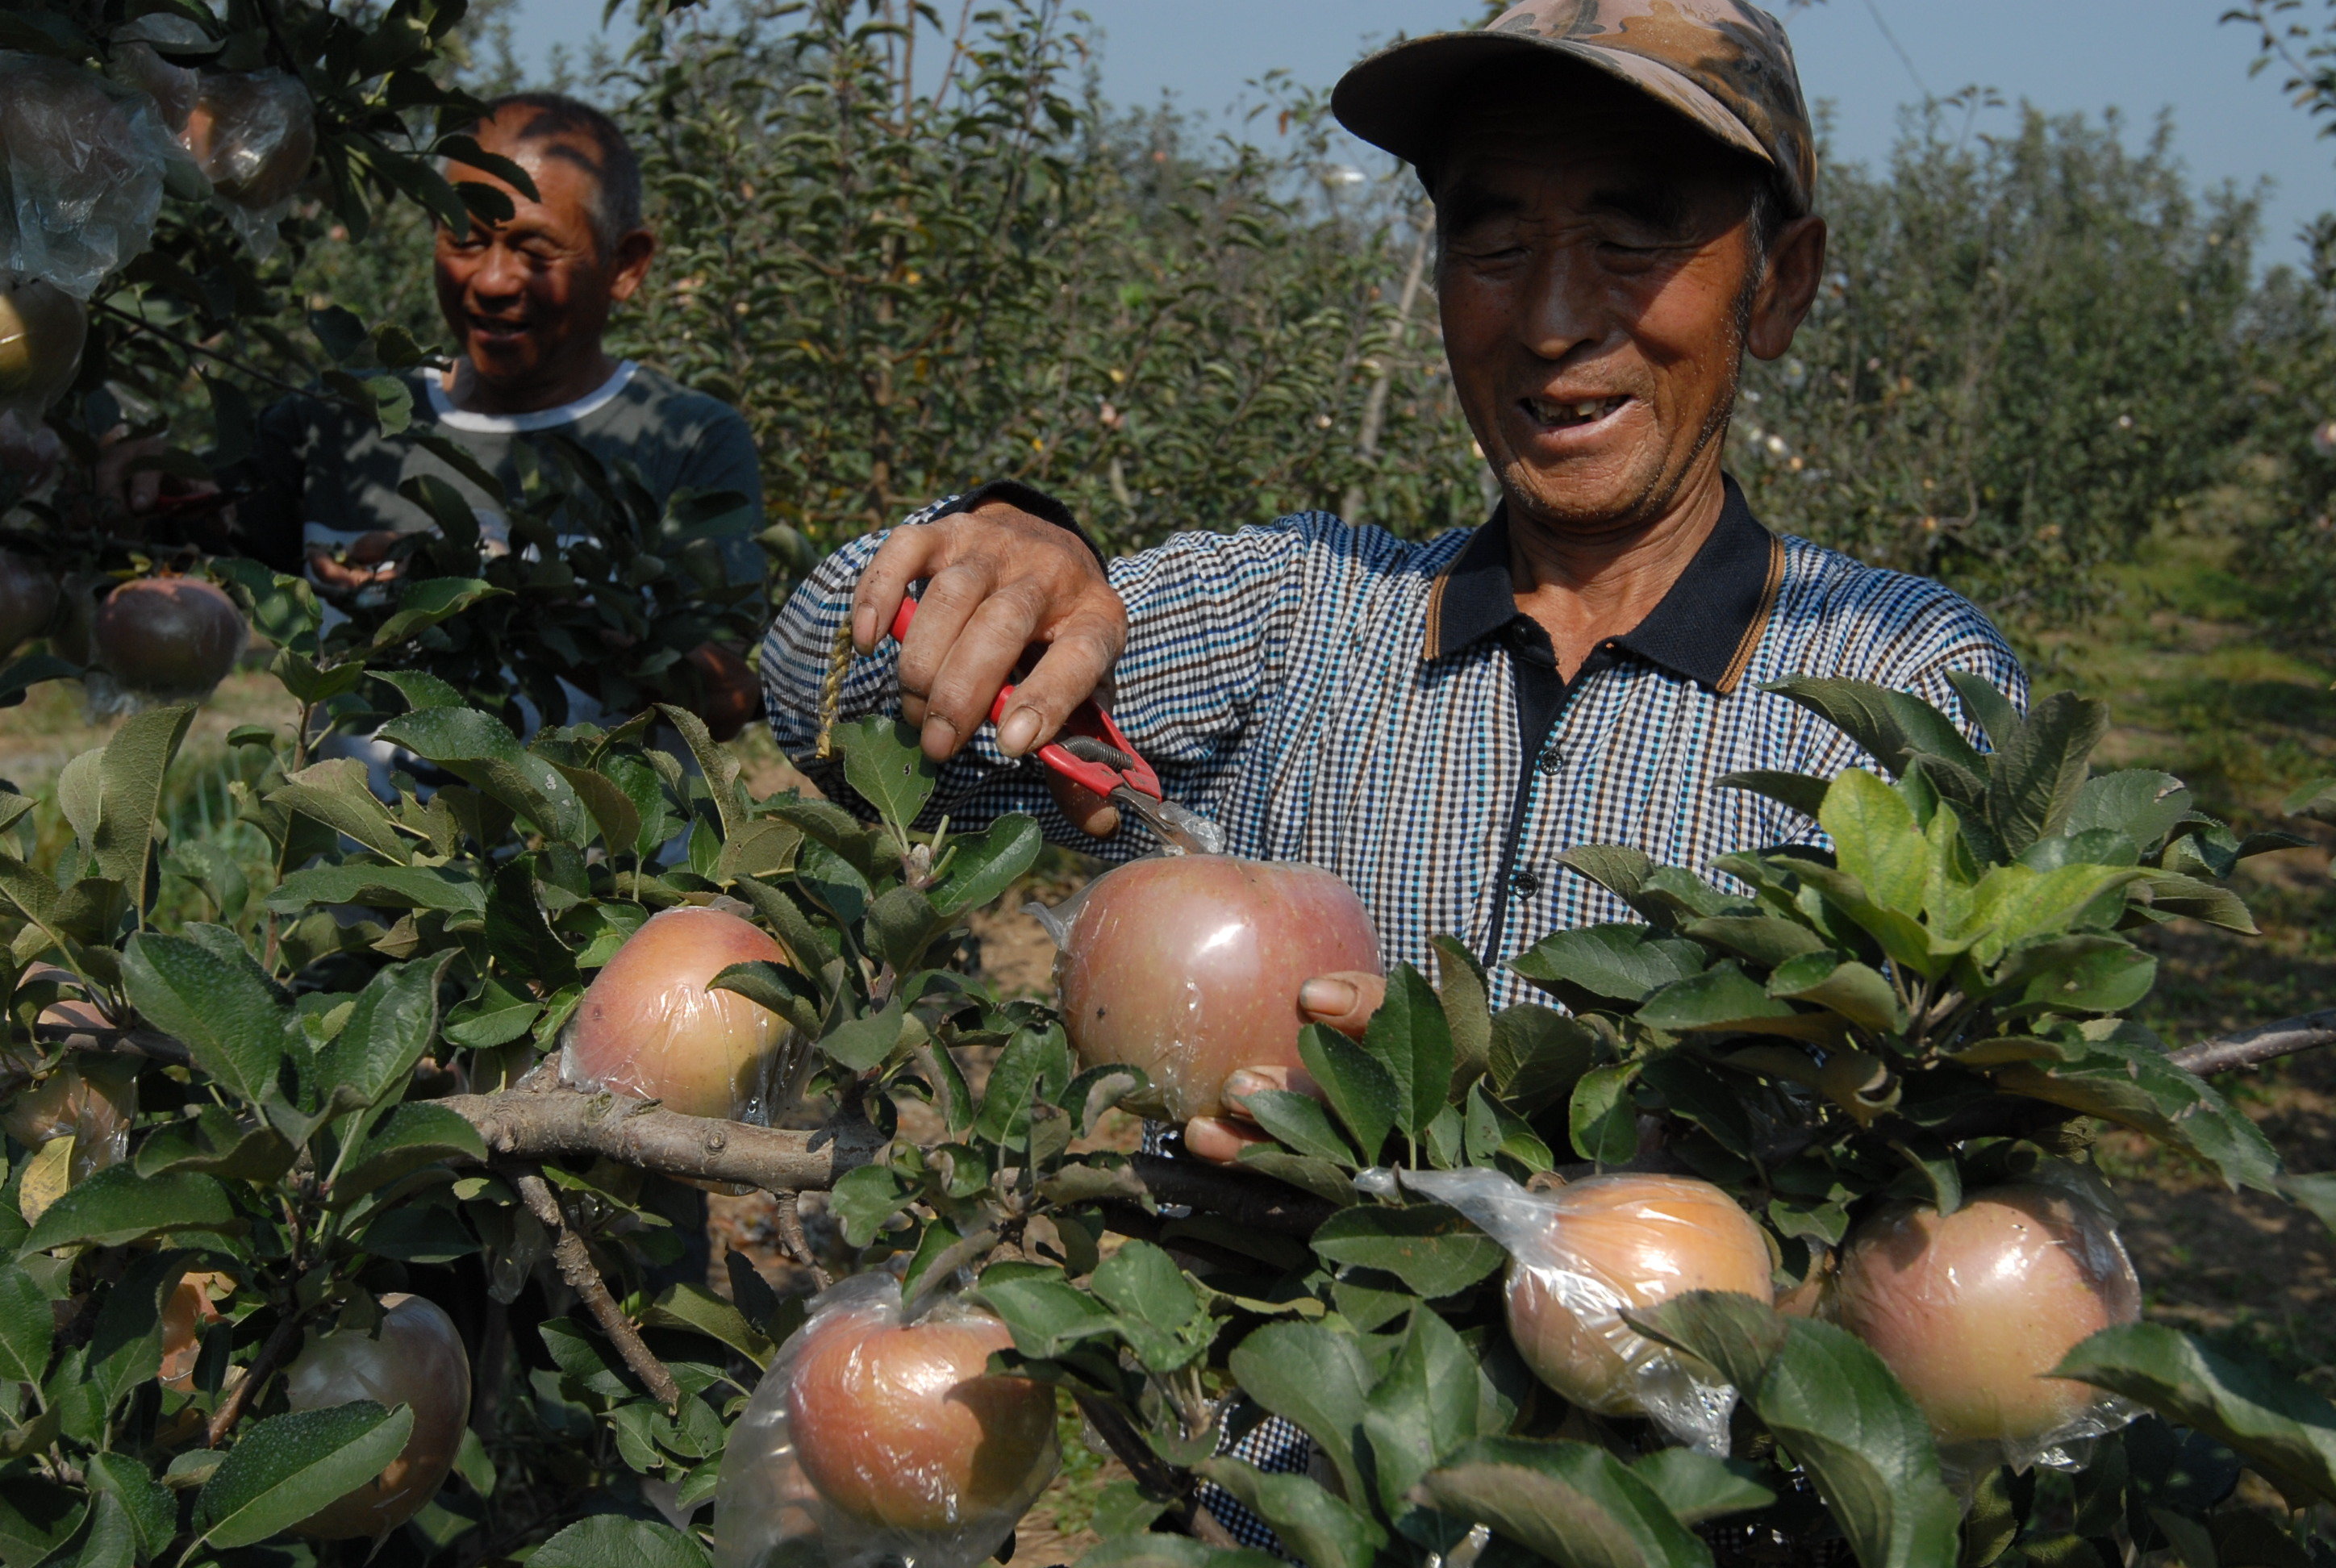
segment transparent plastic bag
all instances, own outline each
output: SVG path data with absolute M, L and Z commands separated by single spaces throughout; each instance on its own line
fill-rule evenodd
M 2088 1333 L 2139 1318 L 2140 1282 L 2115 1230 L 2111 1202 L 2102 1188 L 2074 1168 L 2048 1166 L 2019 1182 L 1972 1193 L 1952 1216 L 1925 1205 L 1895 1204 L 1862 1222 L 1846 1240 L 1834 1293 L 1835 1320 L 1874 1349 L 1931 1420 L 1946 1469 L 1968 1477 L 2001 1466 L 2078 1468 L 2088 1441 L 2127 1426 L 2141 1413 L 2137 1406 L 2088 1386 L 2041 1376 Z
M 190 16 L 155 11 L 114 29 L 108 67 L 115 79 L 146 93 L 156 102 L 163 127 L 174 138 L 183 133 L 199 95 L 201 77 L 198 69 L 175 63 L 162 51 L 179 54 L 208 50 L 215 45 L 204 29 Z
M 1758 1225 L 1721 1189 L 1693 1178 L 1633 1174 L 1595 1176 L 1546 1192 L 1530 1191 L 1494 1170 L 1473 1169 L 1449 1172 L 1368 1172 L 1357 1181 L 1364 1189 L 1389 1194 L 1397 1184 L 1456 1209 L 1510 1252 L 1505 1304 L 1512 1339 L 1538 1378 L 1575 1404 L 1603 1416 L 1644 1416 L 1680 1443 L 1724 1456 L 1737 1394 L 1709 1366 L 1636 1333 L 1621 1317 L 1695 1290 L 1730 1290 L 1773 1302 L 1772 1258 Z
M 667 1108 L 690 1115 L 766 1125 L 793 1104 L 813 1054 L 784 1018 L 735 991 L 712 989 L 708 982 L 732 964 L 749 961 L 788 962 L 784 948 L 735 911 L 746 906 L 725 899 L 719 906 L 687 906 L 660 911 L 632 934 L 597 975 L 563 1034 L 560 1076 L 571 1086 L 610 1090 L 662 1102 Z
M 804 1325 L 780 1348 L 729 1437 L 715 1498 L 715 1568 L 971 1568 L 995 1553 L 1056 1474 L 1058 1464 L 1053 1389 L 1030 1379 L 987 1373 L 988 1358 L 1012 1342 L 1004 1324 L 958 1299 L 945 1296 L 904 1323 L 899 1283 L 889 1272 L 848 1278 L 813 1300 Z
M 278 240 L 277 226 L 290 210 L 294 196 L 307 176 L 317 151 L 314 103 L 307 89 L 297 78 L 277 69 L 238 73 L 204 73 L 182 139 L 239 235 L 263 259 L 272 253 Z
M 147 249 L 161 205 L 168 164 L 180 154 L 153 100 L 147 93 L 59 60 L 0 50 L 0 269 L 40 278 L 83 301 L 92 297 L 104 278 Z
M 1258 1066 L 1298 1066 L 1299 989 L 1310 978 L 1338 971 L 1380 971 L 1378 945 L 1368 911 L 1336 872 L 1300 862 L 1267 862 L 1230 856 L 1177 853 L 1151 856 L 1112 868 L 1054 909 L 1028 906 L 1061 950 L 1056 967 L 1066 1033 L 1083 1065 L 1125 1064 L 1144 1069 L 1151 1087 L 1125 1102 L 1133 1111 L 1175 1122 L 1220 1113 L 1222 1085 L 1237 1069 Z
M 15 1072 L 32 1075 L 0 1103 L 0 1129 L 26 1147 L 38 1151 L 60 1137 L 73 1139 L 66 1167 L 72 1182 L 77 1183 L 128 1157 L 131 1125 L 136 1110 L 136 1061 L 98 1051 L 74 1049 L 44 1073 L 31 1061 L 12 1058 L 6 1065 Z M 85 1000 L 65 998 L 42 1011 L 41 1023 L 110 1029 L 105 1015 Z

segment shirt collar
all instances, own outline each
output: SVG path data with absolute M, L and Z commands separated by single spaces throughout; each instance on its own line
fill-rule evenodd
M 1720 519 L 1679 579 L 1637 627 L 1615 640 L 1621 648 L 1724 695 L 1733 690 L 1756 650 L 1775 607 L 1784 563 L 1784 546 L 1752 514 L 1737 482 L 1728 478 Z M 1428 603 L 1423 658 L 1445 658 L 1502 630 L 1519 617 L 1511 579 L 1507 512 L 1504 502 L 1468 541 L 1433 587 Z

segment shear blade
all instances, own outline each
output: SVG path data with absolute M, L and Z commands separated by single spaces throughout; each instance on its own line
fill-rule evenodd
M 1217 854 L 1224 852 L 1224 837 L 1222 828 L 1211 820 L 1170 801 L 1155 799 L 1125 784 L 1113 790 L 1112 800 L 1135 815 L 1165 845 L 1182 852 Z

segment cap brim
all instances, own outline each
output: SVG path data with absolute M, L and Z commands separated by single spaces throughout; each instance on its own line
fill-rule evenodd
M 1522 34 L 1472 31 L 1433 34 L 1398 44 L 1358 63 L 1342 76 L 1332 93 L 1331 106 L 1340 123 L 1356 135 L 1416 166 L 1438 149 L 1449 122 L 1453 96 L 1465 78 L 1489 64 L 1534 56 L 1574 61 L 1640 90 L 1722 142 L 1775 167 L 1773 156 L 1737 118 L 1694 81 L 1660 62 L 1572 40 L 1554 40 Z

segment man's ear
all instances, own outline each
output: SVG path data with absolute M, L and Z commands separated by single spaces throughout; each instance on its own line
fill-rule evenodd
M 645 279 L 657 250 L 657 239 L 651 230 L 643 229 L 634 230 L 620 238 L 615 246 L 609 291 L 612 301 L 619 304 L 628 300 L 639 287 Z
M 1761 360 L 1775 360 L 1788 351 L 1799 326 L 1809 313 L 1823 278 L 1829 231 L 1824 218 L 1811 214 L 1787 224 L 1771 245 L 1766 275 L 1757 290 L 1746 339 L 1747 351 Z

